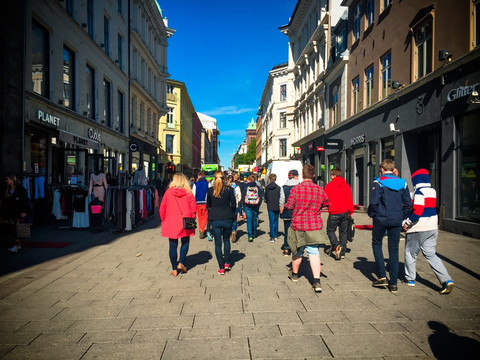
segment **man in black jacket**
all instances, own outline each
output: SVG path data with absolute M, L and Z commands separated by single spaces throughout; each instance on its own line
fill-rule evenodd
M 277 239 L 278 233 L 279 209 L 280 211 L 279 205 L 280 193 L 281 189 L 275 182 L 277 178 L 276 174 L 270 174 L 269 178 L 269 182 L 265 189 L 265 201 L 267 205 L 268 215 L 269 219 L 270 233 L 270 242 L 274 243 Z

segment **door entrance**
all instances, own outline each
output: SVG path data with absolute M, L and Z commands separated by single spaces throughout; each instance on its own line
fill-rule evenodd
M 364 205 L 364 160 L 363 156 L 359 157 L 355 157 L 355 167 L 354 200 L 353 198 L 354 203 L 360 205 Z

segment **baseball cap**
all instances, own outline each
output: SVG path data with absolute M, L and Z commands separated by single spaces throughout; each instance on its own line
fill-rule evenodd
M 295 176 L 298 176 L 299 174 L 297 170 L 293 169 L 294 170 L 290 170 L 288 174 L 288 177 L 291 178 Z

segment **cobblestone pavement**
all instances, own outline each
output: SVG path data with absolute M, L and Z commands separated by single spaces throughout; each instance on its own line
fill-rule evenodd
M 168 254 L 168 241 L 160 236 L 158 217 L 131 233 L 118 235 L 108 233 L 91 234 L 87 231 L 62 232 L 54 227 L 37 232 L 37 240 L 73 239 L 72 250 L 27 248 L 15 255 L 0 255 L 6 264 L 17 264 L 14 271 L 4 271 L 0 280 L 0 359 L 315 359 L 329 358 L 402 359 L 476 359 L 480 349 L 480 241 L 441 231 L 437 249 L 456 285 L 451 295 L 439 295 L 440 287 L 428 264 L 420 254 L 416 287 L 409 287 L 401 283 L 397 294 L 370 286 L 375 273 L 370 230 L 358 230 L 345 259 L 340 261 L 322 254 L 322 294 L 313 293 L 311 286 L 311 274 L 307 260 L 303 261 L 300 280 L 295 284 L 286 277 L 289 258 L 283 256 L 280 247 L 282 242 L 269 243 L 267 210 L 263 205 L 258 236 L 252 243 L 247 242 L 246 224 L 240 224 L 240 240 L 232 245 L 233 269 L 224 276 L 218 274 L 213 242 L 193 236 L 186 263 L 189 272 L 172 278 Z M 17 265 L 47 251 L 50 257 L 44 261 L 24 268 Z M 354 213 L 356 225 L 369 225 L 372 221 L 363 213 Z M 403 273 L 403 253 L 404 239 L 400 243 L 401 277 Z

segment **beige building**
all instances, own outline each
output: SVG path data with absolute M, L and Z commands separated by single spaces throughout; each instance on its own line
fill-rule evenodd
M 159 137 L 161 140 L 163 148 L 161 160 L 162 164 L 173 163 L 176 167 L 176 171 L 182 172 L 189 177 L 193 175 L 193 122 L 195 110 L 190 98 L 186 87 L 184 83 L 176 80 L 167 80 L 167 105 L 168 113 L 160 118 Z
M 162 141 L 159 137 L 159 119 L 168 112 L 166 88 L 169 75 L 167 65 L 167 54 L 168 38 L 175 32 L 168 27 L 167 20 L 162 17 L 161 9 L 155 0 L 131 0 L 130 67 L 130 134 L 131 168 L 132 172 L 141 167 L 145 169 L 147 177 L 154 179 L 158 177 L 160 162 L 158 156 L 159 149 Z

